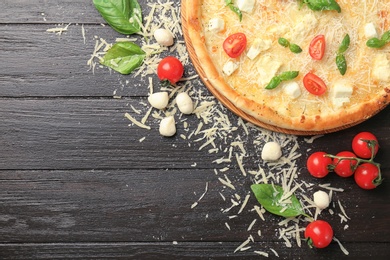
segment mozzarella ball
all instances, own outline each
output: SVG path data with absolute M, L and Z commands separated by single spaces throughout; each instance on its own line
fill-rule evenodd
M 313 194 L 313 196 L 315 205 L 320 209 L 324 209 L 328 207 L 330 203 L 330 199 L 328 193 L 327 193 L 323 191 L 318 191 Z
M 152 107 L 159 109 L 165 109 L 168 104 L 169 100 L 169 96 L 167 92 L 157 92 L 152 94 L 148 97 L 148 101 Z
M 176 129 L 175 120 L 173 116 L 169 116 L 161 120 L 159 128 L 159 131 L 162 136 L 170 137 L 176 134 Z
M 177 95 L 176 100 L 177 105 L 181 113 L 182 112 L 184 114 L 191 114 L 193 111 L 193 102 L 191 98 L 188 94 L 187 92 L 182 92 Z
M 278 143 L 274 142 L 269 142 L 264 145 L 261 155 L 262 160 L 267 161 L 275 161 L 279 159 L 282 155 L 281 147 Z
M 173 45 L 174 42 L 172 33 L 169 31 L 165 29 L 161 28 L 154 30 L 154 37 L 159 44 L 163 46 L 168 46 L 166 47 Z

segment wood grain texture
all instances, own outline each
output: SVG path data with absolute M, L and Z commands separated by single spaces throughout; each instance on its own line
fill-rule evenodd
M 158 135 L 159 120 L 151 117 L 146 122 L 152 130 L 145 130 L 133 125 L 123 114 L 127 112 L 138 119 L 143 116 L 131 110 L 131 104 L 144 113 L 149 109 L 140 103 L 146 103 L 148 78 L 124 76 L 99 67 L 94 75 L 86 64 L 93 50 L 96 36 L 103 37 L 112 42 L 119 35 L 107 26 L 102 26 L 103 21 L 94 8 L 91 1 L 5 0 L 0 21 L 0 142 L 0 259 L 259 259 L 254 250 L 268 251 L 270 259 L 386 259 L 390 253 L 390 189 L 389 185 L 390 165 L 390 112 L 389 107 L 369 120 L 357 126 L 316 139 L 313 144 L 306 143 L 304 136 L 297 138 L 302 155 L 297 161 L 301 170 L 300 179 L 317 184 L 329 183 L 346 191 L 335 193 L 334 199 L 341 201 L 351 219 L 346 223 L 341 223 L 338 215 L 323 214 L 334 227 L 336 235 L 351 254 L 346 257 L 335 243 L 323 250 L 309 250 L 305 245 L 288 248 L 276 235 L 277 224 L 282 218 L 266 214 L 266 222 L 257 222 L 254 228 L 261 229 L 262 236 L 257 236 L 248 251 L 233 252 L 249 235 L 248 226 L 257 215 L 252 209 L 257 203 L 253 196 L 238 218 L 228 218 L 239 211 L 222 212 L 231 205 L 229 198 L 236 193 L 244 198 L 253 182 L 251 177 L 242 175 L 237 163 L 216 164 L 215 160 L 227 155 L 222 151 L 210 154 L 208 148 L 200 149 L 203 142 L 196 142 L 200 135 L 184 140 L 180 135 L 189 136 L 200 121 L 195 115 L 178 118 L 178 134 L 172 138 L 164 138 Z M 381 164 L 385 182 L 375 191 L 365 191 L 357 188 L 352 179 L 341 179 L 332 175 L 323 180 L 312 180 L 305 168 L 305 161 L 311 151 L 324 150 L 333 153 L 350 148 L 350 140 L 358 131 L 371 131 L 378 136 L 381 146 L 377 159 Z M 263 163 L 259 160 L 261 152 L 253 143 L 257 130 L 251 130 L 248 136 L 241 128 L 229 136 L 240 135 L 247 151 L 246 169 L 254 170 Z M 222 185 L 213 170 L 228 167 L 228 173 L 237 186 L 233 192 Z M 72 23 L 62 36 L 45 32 L 49 28 L 61 26 Z M 223 110 L 234 125 L 239 119 L 231 112 Z M 226 137 L 218 137 L 217 146 L 226 147 Z M 150 10 L 146 1 L 141 0 L 145 15 Z M 195 208 L 191 208 L 205 191 L 206 183 L 208 190 Z M 81 23 L 86 31 L 86 44 L 81 33 Z M 279 254 L 278 258 L 269 249 L 274 248 Z M 186 71 L 193 70 L 193 65 L 187 65 Z M 114 92 L 123 98 L 113 98 Z M 205 89 L 197 80 L 197 87 Z M 184 126 L 184 122 L 189 125 L 189 132 Z M 330 208 L 337 210 L 337 203 Z M 230 230 L 224 224 L 229 222 Z M 350 226 L 344 231 L 345 224 Z

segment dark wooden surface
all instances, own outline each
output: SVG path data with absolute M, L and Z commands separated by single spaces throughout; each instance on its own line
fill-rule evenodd
M 150 132 L 132 125 L 123 115 L 127 112 L 134 114 L 129 105 L 136 106 L 147 97 L 148 91 L 146 78 L 119 75 L 101 68 L 93 75 L 86 64 L 93 50 L 95 34 L 111 41 L 120 36 L 108 26 L 101 26 L 102 20 L 90 1 L 72 0 L 53 1 L 39 0 L 3 0 L 0 23 L 0 259 L 49 259 L 64 258 L 77 259 L 100 258 L 165 259 L 252 259 L 262 258 L 252 251 L 267 251 L 274 258 L 270 248 L 276 249 L 281 259 L 386 259 L 390 254 L 390 148 L 390 116 L 388 108 L 369 120 L 355 127 L 316 139 L 313 144 L 306 143 L 303 137 L 298 137 L 299 151 L 304 155 L 296 161 L 302 172 L 299 178 L 317 184 L 329 183 L 346 191 L 335 193 L 335 198 L 342 202 L 351 220 L 342 224 L 338 216 L 324 215 L 334 227 L 336 236 L 351 254 L 345 256 L 335 242 L 324 250 L 310 250 L 306 245 L 287 247 L 274 233 L 281 218 L 266 214 L 267 222 L 260 222 L 262 237 L 256 236 L 250 250 L 234 253 L 235 249 L 252 234 L 246 230 L 256 215 L 250 211 L 256 203 L 253 195 L 239 218 L 231 219 L 220 210 L 230 207 L 230 198 L 227 189 L 223 187 L 214 171 L 227 165 L 212 163 L 226 153 L 209 154 L 206 149 L 198 150 L 203 143 L 182 139 L 179 134 L 172 138 L 163 138 L 157 133 L 158 120 L 149 120 Z M 350 148 L 350 140 L 358 131 L 371 131 L 378 136 L 381 146 L 377 159 L 381 164 L 385 182 L 375 191 L 365 191 L 358 188 L 353 181 L 330 176 L 323 180 L 314 180 L 307 175 L 303 166 L 309 150 L 324 150 L 333 153 Z M 247 151 L 246 169 L 258 169 L 260 151 L 250 140 L 260 132 L 252 129 L 248 135 L 240 128 L 230 136 L 242 135 Z M 233 161 L 227 167 L 231 168 L 230 176 L 243 200 L 253 181 L 250 176 L 244 177 Z M 45 32 L 49 28 L 70 23 L 69 29 L 61 35 Z M 200 120 L 195 116 L 187 116 L 186 121 L 194 129 Z M 205 190 L 206 182 L 209 186 L 206 194 L 195 208 L 190 208 Z M 237 125 L 237 117 L 226 111 L 233 124 Z M 82 39 L 81 24 L 86 29 L 86 44 Z M 193 74 L 192 66 L 188 64 L 185 75 Z M 184 133 L 183 124 L 178 124 L 178 133 Z M 195 88 L 205 88 L 200 82 L 195 81 Z M 115 90 L 122 98 L 112 98 Z M 223 194 L 229 199 L 225 202 L 219 194 Z M 215 142 L 223 147 L 224 139 Z M 146 14 L 146 1 L 141 1 Z M 225 222 L 229 223 L 231 230 L 226 229 Z M 343 230 L 346 223 L 350 228 Z

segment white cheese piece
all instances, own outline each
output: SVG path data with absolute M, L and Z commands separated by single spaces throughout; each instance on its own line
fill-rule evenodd
M 318 21 L 314 14 L 309 13 L 309 14 L 304 15 L 300 21 L 293 28 L 291 36 L 289 34 L 288 37 L 291 37 L 291 41 L 295 42 L 299 42 L 304 41 L 307 36 L 313 29 L 317 27 L 318 23 Z
M 315 205 L 320 209 L 324 209 L 328 207 L 330 203 L 330 198 L 328 194 L 326 192 L 319 190 L 313 194 L 313 200 Z
M 148 98 L 148 102 L 150 103 L 152 107 L 159 109 L 163 109 L 167 106 L 169 101 L 169 97 L 168 92 L 158 92 L 151 94 Z
M 225 27 L 225 23 L 223 19 L 216 17 L 211 19 L 210 18 L 208 25 L 208 30 L 216 33 L 222 31 Z
M 164 118 L 160 121 L 159 131 L 162 136 L 170 137 L 176 134 L 176 129 L 175 120 L 173 116 L 169 116 Z
M 238 0 L 237 2 L 237 6 L 240 10 L 240 11 L 248 13 L 252 13 L 256 0 Z
M 230 76 L 235 71 L 238 69 L 238 64 L 230 60 L 231 61 L 229 61 L 224 65 L 222 70 L 224 71 L 222 72 L 228 76 Z
M 375 56 L 373 60 L 373 64 L 372 75 L 374 79 L 381 81 L 386 81 L 386 82 L 390 81 L 390 61 L 387 56 L 386 53 L 380 53 Z
M 165 29 L 161 28 L 160 28 L 154 31 L 154 37 L 159 44 L 163 46 L 168 46 L 166 47 L 173 45 L 174 41 L 173 38 L 173 34 L 169 31 Z
M 290 81 L 292 82 L 287 82 L 284 86 L 283 90 L 286 95 L 287 95 L 292 99 L 294 99 L 298 98 L 301 94 L 301 90 L 298 83 L 294 81 Z
M 194 108 L 192 99 L 191 98 L 186 91 L 181 93 L 179 93 L 176 97 L 176 102 L 181 113 L 182 112 L 184 114 L 190 114 L 192 113 Z
M 264 145 L 261 155 L 262 160 L 267 161 L 275 161 L 279 159 L 282 155 L 281 146 L 276 142 L 269 142 Z
M 353 83 L 347 80 L 339 80 L 334 83 L 334 84 L 330 92 L 330 97 L 335 108 L 339 108 L 345 103 L 346 103 L 350 102 L 350 98 L 353 92 Z
M 373 37 L 377 38 L 378 37 L 378 33 L 377 32 L 374 24 L 372 23 L 367 23 L 364 28 L 365 36 L 368 38 L 375 38 Z
M 252 60 L 254 59 L 262 52 L 269 49 L 271 47 L 272 43 L 272 41 L 271 40 L 267 40 L 259 39 L 259 38 L 254 41 L 249 50 L 247 53 L 247 57 Z
M 257 63 L 257 68 L 259 75 L 259 84 L 262 85 L 268 84 L 271 79 L 275 76 L 282 64 L 281 62 L 273 58 L 269 55 L 265 55 L 261 57 Z

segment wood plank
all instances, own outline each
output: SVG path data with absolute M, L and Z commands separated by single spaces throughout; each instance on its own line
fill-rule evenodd
M 117 95 L 128 96 L 146 96 L 148 92 L 148 79 L 139 77 L 135 80 L 132 75 L 121 75 L 115 72 L 111 72 L 106 68 L 97 67 L 94 74 L 87 64 L 94 50 L 95 42 L 95 36 L 103 37 L 110 43 L 114 43 L 117 37 L 123 37 L 110 28 L 97 25 L 85 26 L 86 34 L 86 43 L 84 44 L 81 25 L 72 25 L 61 36 L 45 31 L 56 26 L 38 25 L 2 25 L 0 29 L 1 36 L 0 46 L 12 46 L 12 48 L 6 47 L 0 53 L 0 58 L 6 66 L 2 66 L 0 81 L 0 92 L 2 97 L 29 97 L 46 96 L 51 97 L 55 96 L 84 97 L 112 97 L 115 90 Z M 155 75 L 154 77 L 157 89 L 159 82 Z
M 171 242 L 163 243 L 124 243 L 72 243 L 68 244 L 64 243 L 52 244 L 18 244 L 0 245 L 0 258 L 5 259 L 96 259 L 157 259 L 166 260 L 177 259 L 258 259 L 262 257 L 253 252 L 253 248 L 269 253 L 269 259 L 316 259 L 320 260 L 335 259 L 347 259 L 362 260 L 371 258 L 374 253 L 376 259 L 386 259 L 390 253 L 390 248 L 388 244 L 374 243 L 363 243 L 353 251 L 347 256 L 342 253 L 336 244 L 322 250 L 309 250 L 303 246 L 301 249 L 286 249 L 283 244 L 274 242 L 261 243 L 257 241 L 253 246 L 252 250 L 241 252 L 233 253 L 236 248 L 239 244 L 230 242 L 178 242 L 176 245 Z M 346 243 L 345 248 L 354 247 L 354 245 Z M 277 252 L 278 257 L 269 249 L 273 248 Z M 365 248 L 370 248 L 369 252 Z
M 45 23 L 49 24 L 68 23 L 95 23 L 97 24 L 105 22 L 94 7 L 92 1 L 64 0 L 55 2 L 44 0 L 18 0 L 14 1 L 10 0 L 2 0 L 2 15 L 0 18 L 0 23 L 6 24 L 25 23 Z M 139 1 L 143 3 L 143 0 Z
M 136 126 L 128 127 L 130 121 L 123 116 L 127 111 L 140 121 L 143 116 L 134 113 L 128 104 L 133 104 L 137 108 L 145 112 L 150 108 L 139 104 L 138 99 L 40 99 L 2 99 L 0 103 L 0 117 L 2 121 L 0 128 L 2 135 L 2 152 L 0 156 L 0 169 L 24 169 L 28 170 L 47 169 L 114 169 L 183 168 L 190 168 L 194 164 L 201 168 L 219 168 L 223 167 L 211 162 L 225 155 L 224 153 L 209 155 L 207 151 L 209 147 L 199 152 L 200 147 L 206 141 L 194 142 L 203 135 L 193 137 L 187 140 L 183 140 L 180 135 L 190 136 L 197 128 L 199 121 L 196 116 L 181 117 L 177 113 L 177 135 L 172 138 L 165 138 L 159 135 L 158 130 L 159 120 L 150 117 L 146 124 L 151 125 L 151 130 L 142 129 Z M 318 139 L 312 146 L 303 141 L 304 137 L 299 137 L 303 152 L 309 148 L 316 150 L 323 150 L 334 154 L 341 150 L 350 149 L 350 141 L 356 132 L 369 130 L 382 137 L 380 141 L 384 148 L 389 147 L 390 143 L 388 132 L 390 118 L 389 107 L 374 118 L 354 128 L 329 135 L 334 144 L 330 146 L 328 138 Z M 242 136 L 243 140 L 247 145 L 248 155 L 259 158 L 260 154 L 255 145 L 250 145 L 251 137 L 246 136 L 242 128 L 235 133 Z M 386 151 L 378 153 L 378 161 L 382 163 L 383 170 L 390 169 L 390 162 L 385 159 Z M 230 117 L 232 122 L 237 126 L 237 117 L 226 111 Z M 227 147 L 222 138 L 217 145 Z M 246 166 L 250 169 L 256 168 L 255 162 Z M 186 130 L 182 124 L 185 120 L 189 126 Z M 304 158 L 300 162 L 304 166 Z M 139 141 L 145 136 L 144 142 Z
M 275 231 L 281 227 L 277 224 L 284 219 L 268 213 L 264 214 L 266 220 L 262 221 L 253 208 L 258 203 L 252 194 L 246 207 L 239 214 L 241 206 L 234 207 L 230 210 L 225 210 L 231 207 L 231 199 L 242 202 L 249 191 L 252 179 L 230 173 L 236 187 L 235 191 L 228 189 L 221 184 L 211 169 L 127 169 L 126 170 L 20 171 L 2 171 L 0 182 L 1 212 L 0 217 L 0 243 L 23 243 L 120 242 L 181 241 L 185 242 L 196 241 L 206 241 L 210 242 L 225 241 L 243 242 L 252 234 L 258 242 L 275 241 L 283 241 Z M 334 192 L 333 203 L 330 207 L 333 211 L 333 215 L 325 210 L 320 217 L 330 222 L 338 239 L 343 242 L 363 243 L 367 242 L 390 243 L 388 233 L 390 208 L 389 195 L 389 183 L 385 182 L 381 188 L 370 192 L 362 190 L 353 184 L 352 178 L 341 182 L 340 178 L 333 175 L 325 180 L 334 187 L 343 188 L 345 192 Z M 341 222 L 338 200 L 341 202 L 350 220 Z M 305 192 L 309 198 L 319 187 L 315 186 Z M 196 207 L 192 207 L 205 191 L 207 182 L 207 191 Z M 249 232 L 247 227 L 257 218 L 256 224 Z M 301 179 L 313 182 L 309 176 L 301 175 Z M 294 248 L 298 246 L 293 238 Z M 261 237 L 256 233 L 261 230 Z M 242 198 L 237 199 L 236 193 Z

